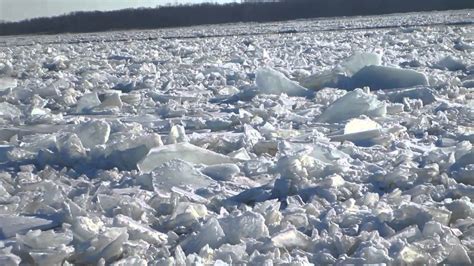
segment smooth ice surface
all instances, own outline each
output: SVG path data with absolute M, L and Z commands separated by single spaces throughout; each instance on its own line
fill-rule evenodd
M 409 69 L 405 69 L 383 66 L 366 66 L 352 76 L 352 81 L 354 86 L 360 88 L 366 86 L 370 87 L 372 89 L 387 89 L 411 87 L 415 86 L 428 85 L 428 80 L 426 76 L 422 73 Z

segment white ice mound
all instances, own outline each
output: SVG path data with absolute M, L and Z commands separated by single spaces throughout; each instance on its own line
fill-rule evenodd
M 346 124 L 344 130 L 344 134 L 350 134 L 368 131 L 372 130 L 381 129 L 381 126 L 376 122 L 367 117 L 363 117 L 365 118 L 360 118 L 352 119 Z
M 151 149 L 144 159 L 141 160 L 138 164 L 138 169 L 143 172 L 150 172 L 157 167 L 166 162 L 175 159 L 180 159 L 192 163 L 210 165 L 228 163 L 233 163 L 235 159 L 197 146 L 187 143 L 179 143 L 175 144 L 167 145 Z
M 214 181 L 200 172 L 187 162 L 179 160 L 171 160 L 154 169 L 151 175 L 145 175 L 138 178 L 137 182 L 145 188 L 152 190 L 170 190 L 174 187 L 188 186 L 196 189 L 209 186 L 214 183 Z
M 368 147 L 373 145 L 378 144 L 382 145 L 388 143 L 392 134 L 397 135 L 401 133 L 404 128 L 400 126 L 386 129 L 383 128 L 376 122 L 367 117 L 352 119 L 345 125 L 344 134 L 340 135 L 336 135 L 330 136 L 332 141 L 352 141 L 355 145 Z
M 378 100 L 376 96 L 370 93 L 367 93 L 360 89 L 356 89 L 356 90 L 349 92 L 342 97 L 337 100 L 333 103 L 327 108 L 323 112 L 318 119 L 319 122 L 324 122 L 335 123 L 343 121 L 352 118 L 358 117 L 361 115 L 365 115 L 371 117 L 380 117 L 386 115 L 386 104 Z
M 385 89 L 402 88 L 418 86 L 424 85 L 428 85 L 428 81 L 425 75 L 414 70 L 383 66 L 376 66 L 367 66 L 363 68 L 352 76 L 353 87 L 362 87 L 367 86 L 373 89 Z
M 16 79 L 11 78 L 7 77 L 3 77 L 5 78 L 0 78 L 0 91 L 3 91 L 9 89 L 9 88 L 13 88 L 17 87 L 18 83 Z
M 273 69 L 265 67 L 257 70 L 256 75 L 256 84 L 259 90 L 259 93 L 266 94 L 278 95 L 284 93 L 290 96 L 299 96 L 304 97 L 310 94 L 308 90 L 297 83 L 291 80 L 286 77 L 281 73 Z
M 353 55 L 346 59 L 340 64 L 339 69 L 340 69 L 349 77 L 353 75 L 362 69 L 367 66 L 375 65 L 376 66 L 381 65 L 381 55 L 376 53 L 357 53 Z

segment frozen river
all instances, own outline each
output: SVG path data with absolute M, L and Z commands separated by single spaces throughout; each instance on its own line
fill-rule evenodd
M 139 265 L 315 264 L 347 264 L 382 263 L 400 265 L 416 263 L 470 265 L 474 257 L 474 33 L 473 10 L 401 14 L 381 16 L 206 26 L 140 31 L 120 31 L 101 33 L 0 37 L 0 265 L 36 264 L 41 265 L 94 264 Z

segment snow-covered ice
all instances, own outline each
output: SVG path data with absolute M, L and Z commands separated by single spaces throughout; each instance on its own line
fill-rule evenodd
M 0 38 L 0 265 L 310 265 L 384 264 L 391 265 L 433 264 L 472 265 L 474 258 L 474 96 L 473 25 L 472 10 L 364 17 L 205 26 L 156 30 Z

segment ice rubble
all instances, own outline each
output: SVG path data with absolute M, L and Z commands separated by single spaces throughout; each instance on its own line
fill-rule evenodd
M 179 265 L 364 264 L 442 264 L 471 265 L 473 260 L 474 170 L 472 113 L 472 60 L 469 56 L 471 40 L 464 37 L 468 26 L 387 27 L 413 24 L 418 21 L 432 22 L 459 21 L 469 15 L 452 12 L 296 22 L 257 25 L 251 30 L 260 33 L 290 29 L 288 34 L 262 34 L 231 38 L 176 38 L 180 36 L 248 31 L 248 26 L 230 25 L 216 28 L 200 27 L 139 32 L 114 32 L 92 35 L 31 36 L 35 44 L 25 43 L 25 39 L 5 38 L 0 65 L 0 265 L 34 264 L 41 265 L 83 264 L 118 265 Z M 345 31 L 309 31 L 323 27 L 339 28 L 375 24 L 381 29 Z

